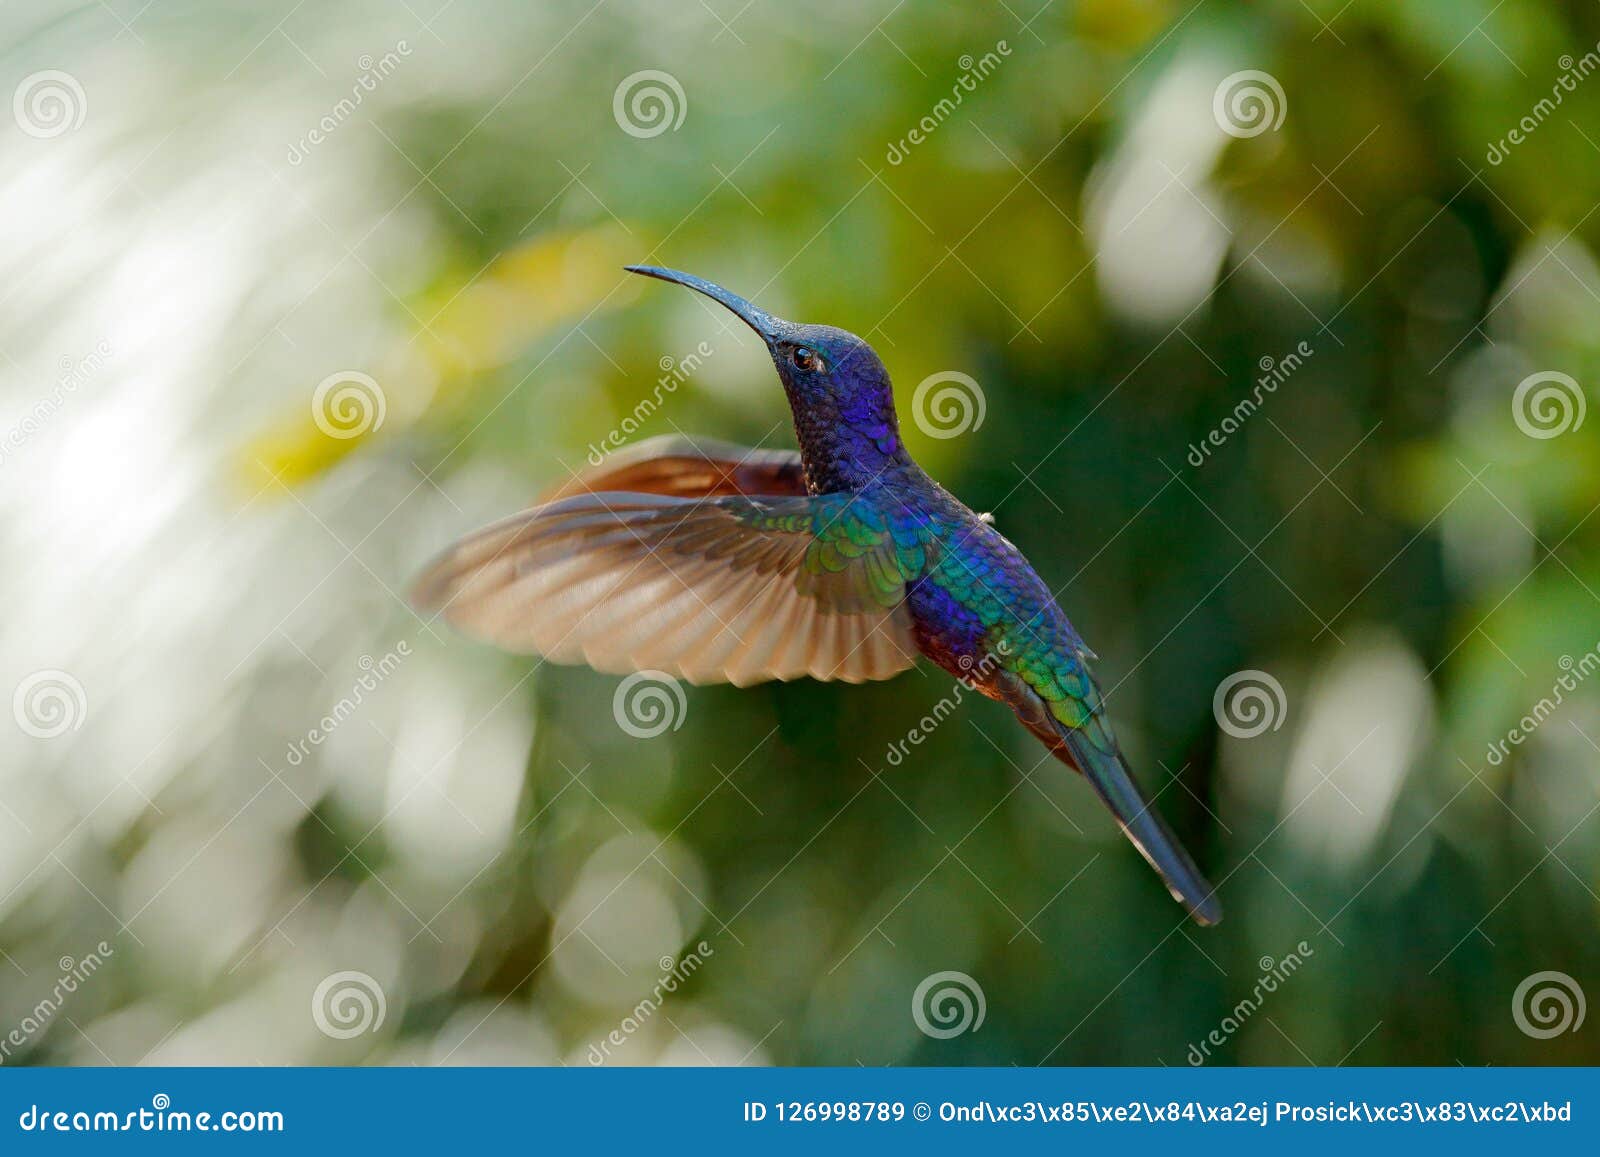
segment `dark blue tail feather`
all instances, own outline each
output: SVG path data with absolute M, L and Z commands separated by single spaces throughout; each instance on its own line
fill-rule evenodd
M 1223 913 L 1215 892 L 1161 816 L 1143 796 L 1120 753 L 1103 751 L 1086 733 L 1056 724 L 1066 749 L 1097 794 L 1115 816 L 1124 833 L 1160 875 L 1175 899 L 1182 902 L 1196 921 L 1205 925 L 1217 924 Z

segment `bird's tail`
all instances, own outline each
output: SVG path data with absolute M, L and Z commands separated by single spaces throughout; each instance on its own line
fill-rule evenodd
M 1213 889 L 1164 820 L 1143 795 L 1120 752 L 1103 750 L 1087 733 L 1056 723 L 1056 728 L 1071 759 L 1116 818 L 1124 833 L 1162 878 L 1174 898 L 1183 904 L 1195 920 L 1204 925 L 1216 924 L 1223 914 Z

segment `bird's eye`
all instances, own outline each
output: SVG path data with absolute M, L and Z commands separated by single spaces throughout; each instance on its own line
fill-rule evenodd
M 807 371 L 820 371 L 824 366 L 822 358 L 810 348 L 805 346 L 796 346 L 791 353 L 791 361 L 797 368 Z

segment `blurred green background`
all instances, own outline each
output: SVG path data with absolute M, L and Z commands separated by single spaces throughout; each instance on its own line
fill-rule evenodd
M 995 4 L 404 0 L 216 4 L 114 1 L 0 9 L 10 120 L 0 120 L 0 596 L 0 689 L 17 691 L 0 739 L 0 1035 L 4 1063 L 645 1063 L 913 1064 L 1558 1064 L 1600 1061 L 1600 1026 L 1576 1012 L 1600 987 L 1600 681 L 1586 683 L 1600 638 L 1600 421 L 1580 419 L 1600 368 L 1600 8 L 1551 0 L 1086 0 Z M 659 737 L 632 737 L 613 716 L 617 679 L 494 653 L 410 612 L 402 596 L 418 565 L 457 534 L 524 505 L 606 439 L 681 431 L 792 446 L 782 392 L 754 339 L 707 302 L 619 271 L 647 260 L 709 276 L 782 315 L 862 332 L 894 373 L 908 441 L 927 469 L 1026 550 L 1093 648 L 1129 758 L 1222 892 L 1225 923 L 1193 928 L 1085 790 L 996 705 L 970 695 L 903 760 L 889 754 L 953 687 L 927 667 L 880 685 L 689 689 Z M 912 404 L 918 383 L 949 370 L 971 376 L 984 404 L 955 436 Z M 917 987 L 950 971 L 985 1015 L 948 1037 L 919 1030 Z M 1213 698 L 1237 672 L 1268 693 L 1242 723 Z M 676 389 L 657 382 L 703 341 L 712 351 Z

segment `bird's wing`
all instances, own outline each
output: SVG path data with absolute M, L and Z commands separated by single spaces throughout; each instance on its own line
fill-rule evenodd
M 644 440 L 608 455 L 599 464 L 579 472 L 540 499 L 546 503 L 578 495 L 605 492 L 646 493 L 680 497 L 760 496 L 805 495 L 807 491 L 801 457 L 796 450 L 747 448 L 728 442 L 677 435 L 664 435 Z
M 912 666 L 917 652 L 903 600 L 908 567 L 918 564 L 914 550 L 900 547 L 876 510 L 849 495 L 688 498 L 602 491 L 535 507 L 470 535 L 433 562 L 415 588 L 414 601 L 479 639 L 560 662 L 585 662 L 602 671 L 660 670 L 695 683 L 731 682 L 739 685 L 805 676 L 856 682 L 889 677 Z

